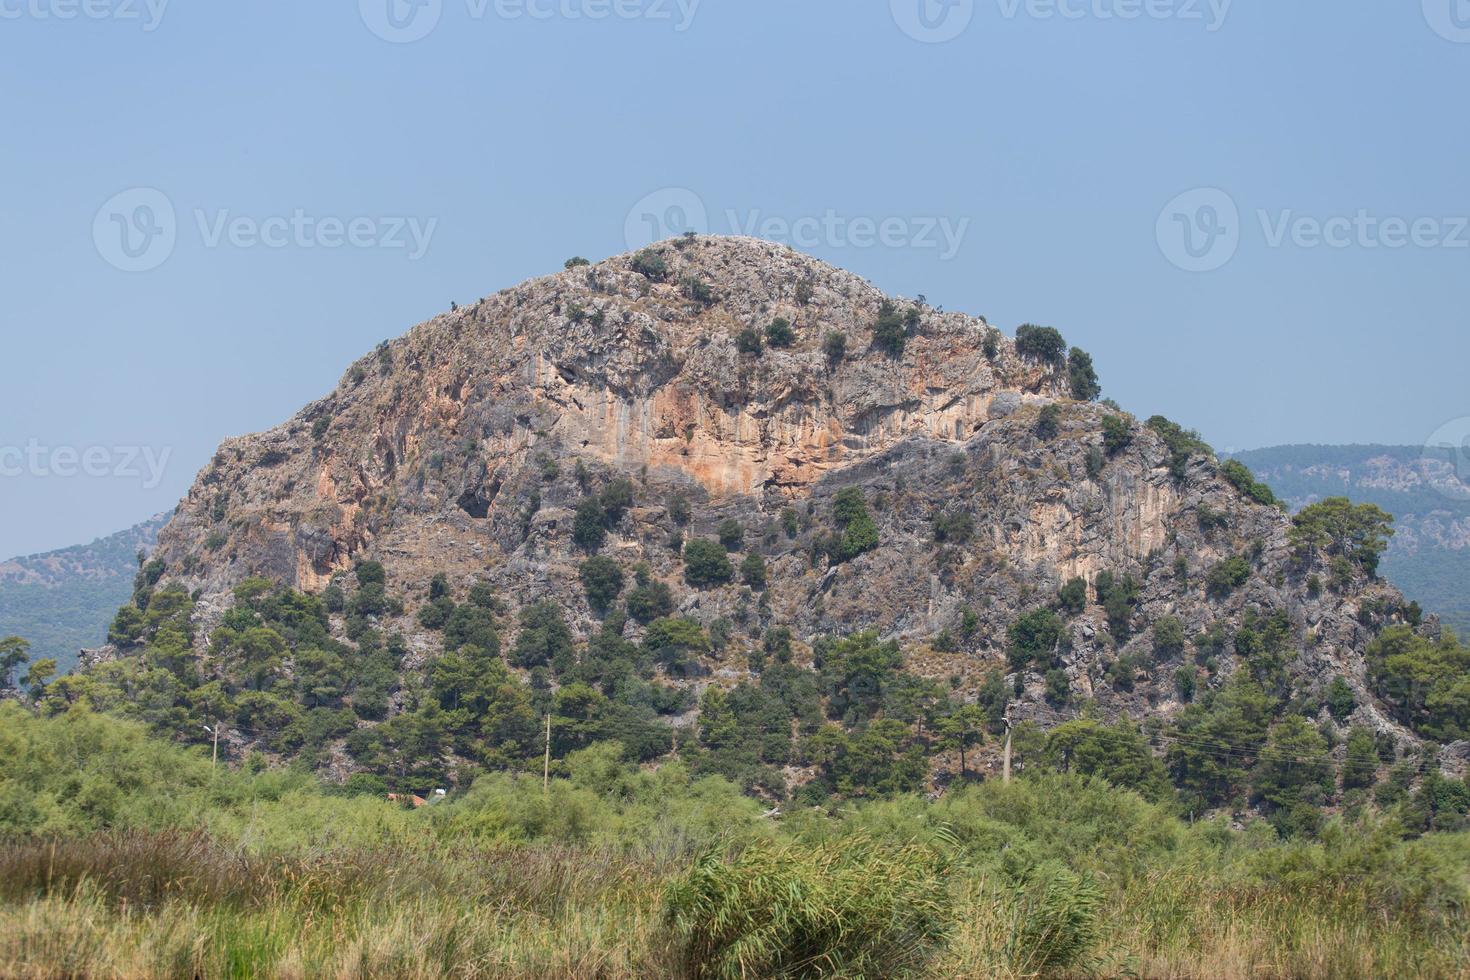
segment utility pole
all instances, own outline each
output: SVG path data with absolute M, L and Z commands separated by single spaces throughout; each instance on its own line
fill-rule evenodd
M 1003 750 L 1003 784 L 1009 784 L 1011 780 L 1012 747 L 1011 732 L 1011 723 L 1008 716 L 1004 719 L 1006 727 L 1004 747 Z
M 212 754 L 212 771 L 217 768 L 219 732 L 219 727 L 217 723 L 214 727 L 207 725 L 202 725 L 203 729 L 211 734 L 213 743 Z
M 551 732 L 551 716 L 549 711 L 546 717 L 545 753 L 544 760 L 543 787 L 543 794 L 549 791 L 550 740 Z

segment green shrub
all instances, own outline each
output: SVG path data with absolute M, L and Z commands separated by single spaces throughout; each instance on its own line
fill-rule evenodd
M 525 668 L 549 665 L 557 666 L 559 675 L 569 665 L 574 655 L 573 639 L 559 604 L 553 600 L 545 600 L 526 607 L 521 612 L 519 618 L 520 631 L 508 658 L 511 665 Z
M 1115 455 L 1133 442 L 1133 430 L 1127 419 L 1119 415 L 1108 415 L 1103 418 L 1102 425 L 1104 451 L 1110 456 Z
M 1130 692 L 1134 690 L 1138 673 L 1142 666 L 1142 658 L 1135 654 L 1125 654 L 1109 664 L 1105 674 L 1109 684 L 1119 691 Z
M 878 530 L 868 511 L 861 488 L 849 487 L 839 491 L 834 500 L 834 519 L 837 529 L 836 542 L 832 557 L 839 562 L 845 562 L 877 547 L 879 540 Z
M 606 611 L 617 598 L 623 589 L 624 581 L 623 573 L 615 561 L 605 556 L 595 556 L 583 562 L 579 569 L 579 575 L 582 582 L 590 605 L 597 611 Z
M 767 326 L 765 332 L 766 341 L 773 348 L 788 348 L 795 342 L 796 336 L 789 320 L 779 316 Z
M 1348 735 L 1345 760 L 1342 769 L 1342 784 L 1344 790 L 1371 788 L 1375 782 L 1379 761 L 1377 754 L 1374 733 L 1369 729 L 1355 726 Z
M 1206 576 L 1206 591 L 1209 596 L 1216 598 L 1226 598 L 1249 580 L 1251 573 L 1250 563 L 1242 556 L 1233 556 L 1212 566 Z
M 703 279 L 695 275 L 685 276 L 681 282 L 680 287 L 683 294 L 692 301 L 704 305 L 708 305 L 714 301 L 714 294 L 710 285 Z
M 1099 383 L 1091 355 L 1077 347 L 1072 347 L 1068 357 L 1068 377 L 1069 387 L 1072 398 L 1081 401 L 1091 401 L 1097 399 L 1101 394 L 1102 389 Z
M 627 595 L 626 604 L 628 614 L 637 621 L 646 625 L 654 620 L 671 614 L 675 608 L 672 593 L 666 584 L 652 577 L 647 565 L 640 565 L 635 570 L 636 587 Z
M 1153 653 L 1160 659 L 1171 659 L 1183 653 L 1186 643 L 1186 637 L 1183 625 L 1177 617 L 1165 616 L 1155 622 L 1153 628 Z
M 1060 430 L 1059 424 L 1061 416 L 1060 408 L 1055 404 L 1048 404 L 1040 410 L 1035 430 L 1037 437 L 1048 441 L 1056 437 Z
M 1356 708 L 1356 698 L 1351 687 L 1343 677 L 1338 676 L 1333 679 L 1326 693 L 1326 704 L 1330 714 L 1339 723 L 1344 723 Z
M 1209 531 L 1224 529 L 1229 526 L 1229 514 L 1216 510 L 1206 504 L 1200 503 L 1196 510 L 1196 517 L 1201 531 L 1208 533 Z
M 591 264 L 589 260 L 580 256 L 575 256 L 568 259 L 564 264 L 564 268 L 568 270 L 582 266 L 587 266 Z
M 683 617 L 666 617 L 654 621 L 647 629 L 644 641 L 645 648 L 654 655 L 655 660 L 671 672 L 683 671 L 688 665 L 689 659 L 708 652 L 710 648 L 710 642 L 703 629 L 696 621 Z
M 1198 680 L 1198 670 L 1193 664 L 1185 664 L 1176 670 L 1174 677 L 1175 687 L 1181 701 L 1188 703 L 1193 701 L 1197 690 Z
M 606 538 L 605 513 L 599 501 L 593 497 L 587 497 L 580 502 L 574 514 L 572 537 L 577 545 L 589 551 L 595 551 L 600 548 Z
M 1149 418 L 1145 424 L 1162 438 L 1170 454 L 1168 466 L 1171 474 L 1176 480 L 1181 480 L 1185 477 L 1190 459 L 1195 456 L 1210 455 L 1214 450 L 1200 438 L 1197 432 L 1187 430 L 1163 416 L 1156 415 Z
M 1394 533 L 1392 516 L 1373 504 L 1354 505 L 1346 497 L 1332 497 L 1305 507 L 1295 516 L 1288 536 L 1302 559 L 1309 560 L 1319 553 L 1353 563 L 1371 576 L 1375 574 L 1382 555 Z
M 669 517 L 676 525 L 683 526 L 688 524 L 692 517 L 692 510 L 687 495 L 679 492 L 671 496 L 668 502 L 667 509 Z
M 717 529 L 717 537 L 724 548 L 729 552 L 738 551 L 742 547 L 744 538 L 744 528 L 739 521 L 730 518 L 721 522 Z
M 1463 646 L 1448 629 L 1437 640 L 1416 635 L 1408 626 L 1395 625 L 1387 628 L 1367 647 L 1366 656 L 1369 678 L 1375 692 L 1392 706 L 1394 716 L 1423 735 L 1446 741 L 1470 738 L 1470 664 L 1470 647 Z
M 1231 459 L 1221 464 L 1219 469 L 1220 475 L 1240 493 L 1255 502 L 1265 505 L 1276 505 L 1278 502 L 1274 494 L 1268 486 L 1255 480 L 1249 468 L 1237 460 Z
M 1080 613 L 1085 609 L 1087 602 L 1087 582 L 1081 577 L 1072 577 L 1059 589 L 1057 602 L 1058 608 L 1069 614 L 1075 615 Z
M 739 353 L 760 356 L 763 351 L 763 338 L 761 332 L 751 326 L 741 330 L 736 337 L 736 348 Z
M 598 502 L 602 509 L 604 522 L 608 528 L 615 526 L 635 503 L 635 488 L 631 481 L 625 478 L 617 478 L 608 482 L 598 495 Z
M 52 718 L 37 718 L 13 701 L 0 702 L 0 835 L 85 834 L 107 829 L 184 827 L 201 818 L 208 804 L 207 793 L 213 777 L 208 757 L 147 736 L 145 726 L 80 709 Z
M 1131 631 L 1131 623 L 1140 588 L 1138 582 L 1128 573 L 1119 578 L 1107 570 L 1098 574 L 1095 581 L 1096 600 L 1104 609 L 1111 629 L 1118 638 L 1125 639 Z
M 940 512 L 932 521 L 935 541 L 962 544 L 970 540 L 974 529 L 974 519 L 968 511 L 957 509 Z
M 1021 616 L 1008 630 L 1008 653 L 1012 667 L 1018 670 L 1034 662 L 1049 665 L 1063 637 L 1064 629 L 1062 622 L 1051 610 L 1043 608 L 1034 610 Z
M 1253 789 L 1274 815 L 1289 822 L 1285 828 L 1277 821 L 1278 828 L 1293 833 L 1308 829 L 1303 823 L 1304 812 L 1299 809 L 1300 803 L 1316 807 L 1335 789 L 1334 769 L 1326 742 L 1318 731 L 1305 719 L 1299 716 L 1289 716 L 1270 729 L 1266 745 L 1262 748 L 1252 779 Z
M 734 570 L 725 548 L 717 542 L 704 539 L 697 539 L 687 542 L 684 549 L 685 578 L 689 585 L 698 588 L 718 586 L 728 583 L 734 577 Z
M 1017 976 L 1051 976 L 1082 965 L 1101 939 L 1100 917 L 1104 895 L 1091 878 L 1077 873 L 1058 861 L 1048 861 L 1028 870 L 1012 885 L 1016 904 L 1014 925 L 1006 951 L 1008 963 Z
M 1045 679 L 1045 698 L 1048 703 L 1057 706 L 1065 705 L 1070 699 L 1070 681 L 1066 671 L 1059 668 L 1054 668 L 1046 672 Z
M 862 836 L 808 846 L 755 841 L 732 855 L 706 854 L 685 874 L 669 884 L 664 900 L 665 918 L 678 943 L 684 973 L 693 977 L 727 978 L 766 977 L 899 977 L 920 975 L 942 941 L 952 914 L 945 870 L 932 851 L 916 844 L 880 844 Z
M 475 646 L 493 657 L 499 653 L 500 645 L 493 612 L 489 609 L 470 604 L 457 606 L 445 622 L 443 646 L 446 651 L 453 651 L 465 646 Z
M 846 354 L 847 338 L 845 334 L 837 331 L 829 331 L 824 334 L 822 349 L 825 356 L 829 363 L 834 366 L 843 360 Z
M 881 305 L 879 315 L 872 328 L 874 342 L 881 349 L 893 356 L 901 356 L 905 348 L 908 335 L 904 318 L 891 301 L 885 300 Z
M 767 567 L 764 559 L 759 553 L 753 552 L 745 557 L 741 564 L 741 578 L 744 583 L 754 589 L 763 589 L 767 583 Z
M 669 270 L 667 262 L 661 254 L 651 249 L 647 249 L 636 254 L 632 260 L 631 267 L 633 271 L 652 281 L 662 281 L 667 277 Z
M 1106 462 L 1106 456 L 1099 447 L 1089 447 L 1084 460 L 1085 471 L 1088 477 L 1095 480 L 1101 476 Z
M 1031 324 L 1025 324 L 1017 329 L 1015 344 L 1017 352 L 1020 356 L 1035 359 L 1054 366 L 1060 366 L 1065 358 L 1067 347 L 1061 334 L 1055 328 L 1038 326 Z

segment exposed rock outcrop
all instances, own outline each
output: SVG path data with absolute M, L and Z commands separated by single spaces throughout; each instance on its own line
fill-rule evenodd
M 582 553 L 570 534 L 578 500 L 619 476 L 634 481 L 634 506 L 612 529 L 603 551 L 627 567 L 642 561 L 677 590 L 684 611 L 705 623 L 726 618 L 748 637 L 777 622 L 805 637 L 874 628 L 911 642 L 914 668 L 969 689 L 1004 659 L 1005 631 L 1022 611 L 1048 601 L 1073 576 L 1132 575 L 1140 587 L 1127 624 L 1111 623 L 1095 604 L 1071 621 L 1066 670 L 1073 690 L 1111 712 L 1169 713 L 1180 708 L 1171 678 L 1192 651 L 1155 654 L 1149 629 L 1161 616 L 1177 617 L 1192 637 L 1218 621 L 1237 626 L 1251 613 L 1285 613 L 1299 653 L 1288 666 L 1299 688 L 1310 695 L 1342 674 L 1358 692 L 1358 720 L 1408 738 L 1379 708 L 1364 685 L 1362 652 L 1376 629 L 1400 616 L 1401 597 L 1383 582 L 1361 577 L 1339 592 L 1320 592 L 1288 546 L 1286 513 L 1248 501 L 1219 476 L 1214 458 L 1197 453 L 1178 476 L 1162 437 L 1134 419 L 1128 445 L 1105 452 L 1101 424 L 1114 409 L 1071 400 L 1064 365 L 1027 358 L 985 321 L 899 300 L 893 309 L 906 324 L 901 354 L 875 343 L 873 329 L 887 298 L 871 284 L 781 246 L 747 239 L 700 238 L 659 245 L 664 272 L 623 256 L 530 282 L 429 320 L 355 364 L 333 393 L 269 432 L 225 441 L 161 536 L 158 554 L 173 578 L 211 598 L 257 573 L 315 592 L 366 557 L 383 562 L 392 588 L 410 599 L 399 628 L 418 652 L 433 646 L 412 618 L 432 574 L 446 573 L 459 594 L 487 579 L 513 610 L 551 595 L 561 601 L 584 638 L 596 624 L 577 575 Z M 768 587 L 685 588 L 675 539 L 711 536 L 731 518 L 770 565 Z M 878 528 L 879 547 L 839 564 L 820 553 L 837 492 L 861 486 Z M 791 322 L 795 342 L 757 355 L 739 350 L 740 332 L 763 329 L 778 317 Z M 1251 579 L 1226 595 L 1206 594 L 1206 572 L 1234 555 L 1249 558 Z M 1042 676 L 1022 673 L 1016 717 L 1044 712 Z M 936 542 L 935 518 L 961 512 L 971 518 L 971 534 Z M 1228 648 L 1202 682 L 1219 684 L 1237 667 Z M 1119 684 L 1108 669 L 1124 656 L 1138 664 L 1135 683 Z M 1056 435 L 1038 435 L 1040 410 L 1058 406 Z M 953 652 L 933 650 L 928 640 L 945 629 L 958 638 Z M 670 510 L 679 496 L 689 500 L 693 518 L 685 527 Z M 827 338 L 841 334 L 847 349 L 839 358 Z

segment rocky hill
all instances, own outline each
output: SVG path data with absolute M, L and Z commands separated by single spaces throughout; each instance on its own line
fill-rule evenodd
M 61 673 L 76 665 L 79 650 L 102 642 L 118 607 L 129 600 L 138 568 L 138 555 L 150 553 L 169 514 L 160 514 L 131 528 L 97 540 L 92 543 L 0 562 L 0 636 L 21 635 L 31 643 L 31 659 L 54 658 Z
M 1395 623 L 1432 638 L 1436 627 L 1363 566 L 1293 543 L 1288 513 L 1185 429 L 1099 403 L 1090 359 L 1044 328 L 1023 327 L 1013 339 L 979 319 L 884 295 L 870 283 L 781 246 L 749 239 L 690 237 L 523 284 L 433 318 L 354 364 L 334 391 L 273 430 L 224 442 L 167 525 L 143 582 L 191 595 L 192 662 L 175 649 L 143 656 L 210 694 L 160 693 L 189 712 L 238 711 L 237 743 L 320 747 L 322 764 L 344 773 L 374 758 L 382 772 L 410 773 L 403 745 L 441 738 L 433 712 L 466 710 L 456 672 L 508 647 L 506 684 L 529 683 L 530 696 L 572 727 L 578 698 L 623 698 L 629 687 L 595 665 L 601 657 L 637 665 L 639 690 L 624 706 L 662 717 L 664 748 L 694 739 L 713 752 L 710 722 L 693 713 L 693 695 L 760 677 L 768 656 L 817 669 L 828 716 L 905 718 L 910 737 L 928 738 L 924 712 L 905 709 L 892 671 L 833 678 L 834 638 L 875 630 L 933 697 L 986 704 L 992 730 L 1004 715 L 1050 727 L 1081 712 L 1149 719 L 1155 730 L 1248 673 L 1303 715 L 1367 727 L 1400 753 L 1418 742 L 1404 713 L 1378 699 L 1364 657 L 1375 635 Z M 536 751 L 536 725 L 494 714 L 482 689 L 474 710 L 479 765 Z M 324 598 L 329 639 L 301 625 L 298 599 L 263 606 L 255 576 Z M 169 614 L 157 604 L 118 620 L 124 661 Z M 782 751 L 767 758 L 800 783 L 817 757 Z M 285 638 L 316 636 L 308 653 L 250 631 L 266 617 Z M 339 713 L 306 732 L 299 712 L 319 707 Z M 775 720 L 786 736 L 816 723 Z M 390 719 L 375 741 L 358 736 Z
M 1462 635 L 1470 635 L 1470 481 L 1465 480 L 1461 450 L 1445 447 L 1366 445 L 1335 446 L 1295 445 L 1248 451 L 1234 456 L 1251 468 L 1296 510 L 1333 495 L 1378 505 L 1395 516 L 1395 533 L 1382 565 L 1383 574 L 1402 590 L 1436 612 Z

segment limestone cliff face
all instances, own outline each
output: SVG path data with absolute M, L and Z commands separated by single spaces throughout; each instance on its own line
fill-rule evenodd
M 993 413 L 1061 394 L 1061 380 L 1044 365 L 1023 363 L 1011 343 L 978 319 L 925 309 L 899 358 L 872 349 L 871 326 L 885 297 L 865 281 L 773 244 L 750 240 L 706 239 L 664 248 L 670 269 L 658 280 L 633 271 L 629 256 L 532 282 L 431 320 L 354 365 L 335 392 L 270 432 L 226 442 L 197 481 L 162 541 L 167 563 L 209 592 L 258 571 L 316 590 L 375 544 L 432 517 L 483 533 L 522 501 L 501 494 L 541 458 L 596 463 L 696 487 L 714 501 L 738 497 L 795 499 L 822 478 L 913 437 L 960 443 L 974 435 Z M 779 316 L 793 324 L 796 342 L 755 357 L 737 352 L 736 336 L 744 328 L 762 329 Z M 844 334 L 849 354 L 836 361 L 821 349 L 828 333 Z M 714 292 L 707 301 L 688 298 L 696 279 Z M 982 349 L 988 333 L 999 343 L 990 359 Z
M 1066 672 L 1075 690 L 1113 711 L 1169 713 L 1179 707 L 1170 678 L 1189 652 L 1161 658 L 1151 651 L 1150 624 L 1174 615 L 1192 636 L 1219 621 L 1238 624 L 1252 611 L 1287 614 L 1300 652 L 1289 668 L 1307 692 L 1343 673 L 1359 692 L 1360 721 L 1396 731 L 1362 684 L 1362 652 L 1374 630 L 1400 614 L 1401 597 L 1381 582 L 1359 579 L 1339 593 L 1319 593 L 1288 553 L 1286 513 L 1249 502 L 1220 478 L 1214 458 L 1197 454 L 1178 476 L 1161 437 L 1135 419 L 1129 445 L 1104 453 L 1101 422 L 1115 410 L 1068 399 L 1063 370 L 1019 356 L 1013 342 L 978 319 L 895 300 L 909 332 L 899 356 L 874 345 L 872 329 L 886 298 L 869 283 L 777 245 L 746 239 L 701 238 L 657 245 L 664 272 L 624 256 L 527 283 L 421 324 L 354 365 L 335 391 L 272 431 L 223 443 L 159 539 L 169 577 L 216 599 L 247 575 L 265 575 L 314 592 L 364 558 L 380 560 L 409 607 L 396 623 L 420 658 L 433 655 L 435 639 L 412 620 L 432 574 L 446 573 L 460 596 L 475 581 L 490 581 L 512 609 L 555 596 L 584 637 L 595 627 L 576 572 L 585 555 L 571 541 L 572 512 L 583 497 L 620 476 L 635 484 L 635 505 L 611 530 L 603 552 L 628 567 L 640 561 L 675 588 L 683 613 L 706 623 L 726 618 L 747 638 L 776 623 L 805 637 L 870 628 L 907 638 L 915 668 L 967 688 L 1002 661 L 1006 629 L 1021 612 L 1047 601 L 1073 576 L 1131 575 L 1140 585 L 1129 623 L 1112 625 L 1095 605 L 1073 620 Z M 687 588 L 674 538 L 710 537 L 730 518 L 769 565 L 768 587 Z M 832 563 L 819 548 L 838 490 L 860 486 L 879 530 L 879 547 L 848 562 Z M 1249 583 L 1225 596 L 1206 594 L 1205 575 L 1217 562 L 1244 554 L 1254 569 Z M 788 319 L 796 335 L 791 347 L 741 354 L 737 336 Z M 936 517 L 968 514 L 974 531 L 961 539 L 936 540 Z M 1044 678 L 1021 674 L 1018 716 L 1041 706 Z M 950 653 L 931 649 L 934 634 L 957 631 L 968 609 L 975 625 Z M 1038 435 L 1039 412 L 1056 404 L 1058 434 Z M 1221 683 L 1236 667 L 1227 650 L 1205 683 Z M 1119 684 L 1115 662 L 1138 663 L 1137 683 Z M 845 355 L 830 357 L 823 342 L 833 333 L 845 336 Z M 679 496 L 692 505 L 687 527 L 669 508 Z

